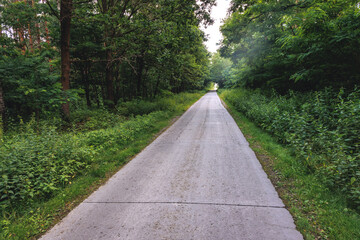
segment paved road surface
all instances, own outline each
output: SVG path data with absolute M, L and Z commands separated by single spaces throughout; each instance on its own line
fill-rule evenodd
M 215 91 L 207 94 L 195 104 L 174 124 L 120 171 L 82 203 L 45 235 L 40 239 L 88 240 L 92 239 L 165 240 L 193 240 L 272 239 L 281 240 L 302 239 L 302 235 L 296 230 L 291 216 L 284 206 L 278 195 L 233 119 L 221 104 Z

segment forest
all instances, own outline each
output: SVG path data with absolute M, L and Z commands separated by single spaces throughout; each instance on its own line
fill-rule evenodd
M 203 43 L 205 36 L 198 26 L 211 24 L 210 12 L 215 0 L 191 0 L 160 1 L 138 0 L 102 0 L 98 1 L 64 0 L 0 0 L 0 181 L 1 239 L 9 238 L 26 239 L 31 238 L 46 230 L 57 217 L 59 211 L 64 211 L 64 202 L 75 201 L 90 192 L 90 186 L 97 186 L 112 173 L 123 165 L 150 142 L 154 135 L 167 125 L 171 119 L 183 112 L 203 94 L 208 74 L 209 53 Z
M 1 227 L 0 238 L 28 239 L 37 237 L 68 211 L 74 202 L 89 194 L 92 185 L 97 186 L 148 144 L 156 133 L 169 124 L 170 120 L 182 113 L 205 93 L 207 88 L 215 83 L 220 86 L 219 95 L 233 109 L 239 112 L 281 144 L 290 150 L 306 173 L 312 176 L 327 189 L 341 195 L 347 210 L 358 214 L 360 210 L 360 67 L 360 2 L 353 0 L 231 0 L 231 6 L 221 28 L 223 39 L 216 53 L 209 53 L 204 44 L 207 37 L 200 27 L 213 24 L 210 13 L 216 0 L 30 0 L 0 0 L 0 195 Z M 334 226 L 321 232 L 318 239 L 337 239 Z
M 360 1 L 342 0 L 327 1 L 319 0 L 254 0 L 250 1 L 232 0 L 227 18 L 221 28 L 223 36 L 219 51 L 211 56 L 209 81 L 217 82 L 224 90 L 220 90 L 220 96 L 234 109 L 268 133 L 278 142 L 287 147 L 302 165 L 302 169 L 310 175 L 316 176 L 316 182 L 334 193 L 338 193 L 345 202 L 345 206 L 359 212 L 360 208 L 360 73 Z M 320 235 L 322 239 L 348 239 L 342 235 Z
M 0 64 L 1 78 L 1 113 L 5 127 L 8 119 L 19 116 L 26 117 L 33 113 L 39 118 L 56 115 L 61 104 L 64 117 L 70 117 L 69 103 L 84 99 L 88 108 L 104 106 L 112 109 L 117 103 L 138 98 L 150 99 L 165 91 L 177 93 L 187 90 L 201 89 L 207 72 L 207 52 L 202 43 L 204 36 L 198 27 L 200 23 L 205 25 L 211 23 L 209 11 L 214 1 L 202 1 L 197 4 L 193 1 L 112 1 L 36 1 L 32 1 L 2 1 L 0 5 L 1 11 L 1 60 Z

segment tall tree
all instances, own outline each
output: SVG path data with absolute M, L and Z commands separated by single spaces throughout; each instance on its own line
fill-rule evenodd
M 0 140 L 2 137 L 4 128 L 5 114 L 5 105 L 3 97 L 3 95 L 2 82 L 0 78 Z
M 63 114 L 67 120 L 70 116 L 70 112 L 68 99 L 66 95 L 66 91 L 70 90 L 70 71 L 71 67 L 70 54 L 70 31 L 71 27 L 72 9 L 72 0 L 61 0 L 60 9 L 60 16 L 61 34 L 60 39 L 61 61 L 61 80 L 62 88 L 65 94 L 65 103 L 62 104 Z
M 360 14 L 357 1 L 353 0 L 326 1 L 318 0 L 308 0 L 304 1 L 292 0 L 279 1 L 275 0 L 262 1 L 258 0 L 247 1 L 243 0 L 234 0 L 231 9 L 231 15 L 226 21 L 222 28 L 222 32 L 225 37 L 222 43 L 221 52 L 223 56 L 230 57 L 238 70 L 238 83 L 253 88 L 263 87 L 265 88 L 272 87 L 281 92 L 287 92 L 288 88 L 305 91 L 315 89 L 319 89 L 330 86 L 335 87 L 353 87 L 360 78 L 359 63 L 359 54 L 360 44 L 358 31 Z

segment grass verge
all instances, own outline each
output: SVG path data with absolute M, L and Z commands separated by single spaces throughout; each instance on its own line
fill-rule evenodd
M 228 110 L 235 120 L 245 136 L 258 158 L 269 178 L 277 190 L 285 205 L 292 215 L 298 230 L 302 233 L 305 239 L 360 239 L 360 215 L 353 210 L 347 208 L 345 199 L 339 193 L 331 191 L 318 180 L 314 175 L 309 173 L 299 160 L 292 154 L 290 150 L 280 144 L 271 136 L 259 128 L 241 113 L 235 110 L 234 106 L 225 100 L 221 94 L 220 95 Z
M 161 115 L 163 118 L 156 118 L 156 122 L 152 122 L 151 127 L 144 129 L 141 133 L 136 135 L 135 139 L 125 146 L 108 148 L 100 154 L 96 155 L 96 160 L 79 176 L 71 180 L 67 186 L 56 192 L 53 197 L 45 201 L 35 200 L 29 205 L 23 206 L 19 206 L 9 211 L 3 212 L 0 224 L 1 228 L 0 239 L 35 239 L 39 237 L 64 217 L 69 212 L 100 186 L 106 182 L 111 176 L 119 170 L 147 145 L 152 142 L 159 133 L 173 122 L 173 119 L 180 115 L 204 94 L 194 94 L 187 99 L 182 99 L 182 101 L 175 104 L 177 106 L 172 111 L 168 111 Z

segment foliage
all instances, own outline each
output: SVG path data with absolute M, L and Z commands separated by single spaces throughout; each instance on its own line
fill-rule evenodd
M 18 202 L 27 202 L 34 199 L 49 198 L 52 194 L 60 186 L 71 183 L 73 178 L 93 161 L 95 152 L 91 146 L 86 146 L 80 136 L 59 135 L 52 126 L 47 129 L 45 129 L 39 134 L 34 133 L 30 128 L 23 134 L 5 138 L 0 147 L 0 171 L 1 179 L 0 183 L 1 203 L 1 208 L 15 207 Z
M 341 191 L 347 199 L 352 207 L 359 208 L 360 204 L 360 134 L 358 124 L 360 120 L 360 91 L 356 90 L 346 95 L 342 89 L 339 93 L 329 89 L 318 92 L 312 92 L 305 95 L 291 92 L 286 96 L 281 96 L 274 93 L 269 97 L 262 94 L 258 91 L 253 91 L 241 89 L 223 91 L 223 96 L 239 111 L 243 113 L 250 119 L 277 138 L 281 142 L 290 146 L 303 160 L 309 171 L 313 171 L 317 173 L 320 179 L 330 187 Z
M 159 98 L 153 102 L 140 101 L 145 106 L 138 112 L 139 101 L 127 102 L 122 109 L 133 116 L 125 120 L 124 116 L 101 110 L 93 111 L 79 110 L 73 117 L 72 121 L 75 128 L 67 132 L 60 131 L 54 127 L 60 124 L 54 119 L 54 125 L 49 125 L 50 121 L 40 126 L 33 117 L 29 122 L 20 124 L 19 128 L 9 131 L 0 142 L 0 205 L 5 212 L 10 208 L 17 208 L 22 205 L 27 205 L 34 201 L 45 200 L 50 198 L 63 187 L 72 183 L 76 176 L 87 173 L 87 169 L 95 163 L 100 154 L 114 152 L 124 148 L 138 139 L 143 133 L 151 131 L 156 123 L 169 118 L 172 114 L 184 111 L 188 106 L 202 95 L 201 93 L 183 93 L 169 97 Z
M 360 228 L 358 227 L 360 222 L 360 214 L 349 208 L 342 192 L 336 191 L 327 187 L 325 183 L 320 181 L 316 175 L 307 171 L 305 163 L 291 153 L 291 148 L 276 141 L 274 137 L 259 127 L 252 121 L 236 110 L 234 106 L 224 99 L 224 94 L 219 94 L 226 104 L 230 113 L 234 118 L 246 138 L 272 183 L 275 187 L 280 197 L 291 214 L 295 222 L 297 228 L 306 240 L 323 239 L 360 239 Z
M 204 81 L 208 73 L 208 53 L 203 45 L 204 35 L 199 28 L 200 22 L 206 25 L 212 22 L 209 13 L 214 0 L 158 1 L 112 1 L 106 0 L 85 2 L 74 1 L 72 12 L 70 40 L 71 74 L 70 85 L 72 90 L 63 92 L 60 81 L 60 48 L 60 20 L 56 1 L 14 1 L 0 0 L 1 43 L 0 74 L 2 81 L 6 111 L 5 126 L 8 125 L 8 120 L 20 116 L 25 119 L 35 112 L 38 120 L 44 119 L 49 115 L 59 115 L 61 105 L 69 101 L 73 104 L 78 104 L 78 93 L 85 100 L 89 108 L 113 108 L 116 104 L 135 99 L 153 99 L 164 91 L 170 91 L 174 93 L 191 90 L 201 90 L 204 86 Z
M 89 109 L 85 107 L 73 111 L 71 118 L 72 127 L 78 131 L 85 131 L 101 129 L 112 127 L 117 124 L 126 120 L 122 114 L 118 114 L 113 112 L 110 112 L 103 108 L 97 109 Z
M 166 97 L 158 97 L 151 101 L 140 100 L 136 100 L 125 102 L 118 104 L 117 109 L 118 113 L 125 116 L 132 116 L 148 114 L 152 112 L 159 111 L 184 111 L 183 106 L 193 94 L 191 93 L 185 93 L 175 94 L 175 95 L 170 92 L 164 93 Z
M 37 115 L 41 111 L 44 115 L 56 112 L 62 103 L 66 99 L 62 92 L 57 71 L 54 70 L 54 63 L 48 61 L 54 53 L 51 51 L 44 51 L 34 54 L 28 54 L 24 55 L 16 51 L 11 52 L 4 50 L 5 54 L 0 59 L 0 77 L 2 81 L 5 102 L 8 109 L 8 113 L 13 116 L 20 115 L 29 116 L 36 111 Z M 67 98 L 76 99 L 76 91 L 69 91 Z
M 278 92 L 286 93 L 288 89 L 293 89 L 305 91 L 322 89 L 331 86 L 335 88 L 345 87 L 350 88 L 359 82 L 360 76 L 359 67 L 360 31 L 359 25 L 360 11 L 357 1 L 342 0 L 338 1 L 306 0 L 294 0 L 278 1 L 272 0 L 264 1 L 256 0 L 252 1 L 232 0 L 231 14 L 222 27 L 224 38 L 220 52 L 225 56 L 230 58 L 234 64 L 236 81 L 240 85 L 253 88 L 276 88 Z
M 217 83 L 220 88 L 222 88 L 228 86 L 232 81 L 232 74 L 233 76 L 232 69 L 232 64 L 231 60 L 224 58 L 221 57 L 219 53 L 215 53 L 211 58 L 209 68 L 210 73 L 208 81 L 212 82 Z

